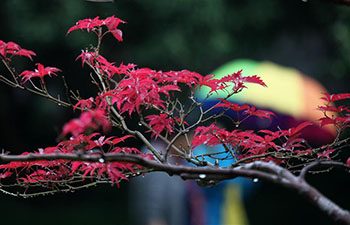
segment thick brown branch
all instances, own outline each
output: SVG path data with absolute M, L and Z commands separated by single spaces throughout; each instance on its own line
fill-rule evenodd
M 339 224 L 350 224 L 350 215 L 348 211 L 342 209 L 311 186 L 303 179 L 294 175 L 286 169 L 283 168 L 271 162 L 265 162 L 257 161 L 233 168 L 207 167 L 195 167 L 187 165 L 175 165 L 160 163 L 156 161 L 145 159 L 137 155 L 125 154 L 113 154 L 109 153 L 102 155 L 74 154 L 67 154 L 57 153 L 55 154 L 39 154 L 17 155 L 12 155 L 0 154 L 0 162 L 21 161 L 48 160 L 54 160 L 61 159 L 75 161 L 98 162 L 103 158 L 104 162 L 115 162 L 113 161 L 134 163 L 140 165 L 153 171 L 162 171 L 167 173 L 170 175 L 178 175 L 185 179 L 197 179 L 205 181 L 209 184 L 226 179 L 231 179 L 236 177 L 259 178 L 259 179 L 275 183 L 295 191 L 305 198 Z M 322 162 L 320 163 L 326 165 L 343 166 L 336 162 Z
M 350 223 L 350 215 L 349 211 L 343 209 L 326 197 L 313 187 L 311 186 L 303 180 L 299 178 L 299 183 L 295 183 L 292 188 L 304 197 L 321 211 L 327 215 L 335 222 L 338 224 L 345 224 L 349 225 Z
M 125 162 L 134 163 L 153 170 L 154 171 L 162 171 L 166 172 L 171 175 L 180 175 L 184 173 L 197 174 L 207 174 L 216 175 L 225 176 L 225 179 L 231 179 L 239 176 L 251 178 L 259 178 L 273 182 L 276 182 L 268 176 L 272 176 L 266 172 L 250 169 L 256 167 L 251 164 L 258 164 L 261 162 L 256 162 L 248 164 L 244 166 L 233 168 L 207 167 L 197 167 L 182 165 L 181 166 L 177 165 L 165 164 L 152 160 L 145 159 L 141 157 L 136 155 L 126 154 L 117 154 L 107 153 L 103 155 L 75 154 L 68 154 L 57 153 L 53 154 L 39 154 L 17 155 L 12 155 L 0 154 L 0 162 L 23 161 L 50 160 L 56 160 L 60 159 L 74 161 L 96 162 L 100 162 L 101 158 L 103 158 L 104 162 Z M 268 164 L 267 162 L 262 164 Z

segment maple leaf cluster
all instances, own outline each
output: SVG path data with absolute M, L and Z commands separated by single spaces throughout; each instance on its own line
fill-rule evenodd
M 118 41 L 122 41 L 122 32 L 119 28 L 118 30 L 118 25 L 121 23 L 126 23 L 126 22 L 114 16 L 112 16 L 100 21 L 99 17 L 95 17 L 94 19 L 86 19 L 80 20 L 75 24 L 77 25 L 73 26 L 68 30 L 67 35 L 71 32 L 78 29 L 86 29 L 89 33 L 90 31 L 97 32 L 97 29 L 103 26 L 106 26 L 108 30 L 107 32 L 112 33 L 112 34 Z
M 86 111 L 81 114 L 79 118 L 71 120 L 70 122 L 66 123 L 63 127 L 62 135 L 64 136 L 70 133 L 71 133 L 73 137 L 76 137 L 84 132 L 89 129 L 97 130 L 101 126 L 104 132 L 108 132 L 111 128 L 111 127 L 110 123 L 106 117 L 106 113 L 104 110 L 100 109 L 93 109 L 95 110 Z M 77 104 L 81 104 L 83 103 L 79 103 Z
M 27 152 L 22 153 L 21 156 L 30 155 L 38 155 L 62 153 L 67 154 L 74 153 L 96 155 L 102 156 L 99 162 L 85 162 L 62 160 L 55 160 L 49 161 L 45 160 L 41 160 L 29 162 L 11 162 L 7 164 L 0 165 L 0 171 L 1 169 L 0 178 L 3 179 L 15 174 L 21 185 L 27 183 L 31 184 L 40 183 L 49 186 L 55 185 L 55 182 L 63 180 L 73 180 L 78 178 L 84 180 L 88 175 L 91 179 L 95 177 L 98 179 L 110 179 L 111 183 L 119 186 L 120 179 L 129 180 L 125 174 L 128 171 L 133 173 L 135 168 L 141 168 L 133 163 L 124 163 L 114 162 L 104 163 L 102 155 L 108 153 L 116 153 L 135 154 L 149 159 L 153 159 L 152 155 L 141 153 L 137 148 L 119 147 L 117 144 L 133 136 L 128 135 L 121 137 L 113 137 L 106 138 L 97 132 L 89 135 L 82 134 L 72 139 L 60 142 L 57 146 L 40 149 L 36 152 L 31 153 Z M 106 152 L 105 149 L 109 150 Z
M 100 55 L 98 56 L 90 52 L 84 52 L 78 57 L 82 59 L 83 65 L 87 60 L 92 67 L 101 69 L 101 73 L 106 75 L 107 77 L 112 78 L 114 74 L 119 74 L 122 78 L 115 88 L 101 93 L 99 97 L 95 99 L 100 108 L 108 108 L 116 103 L 117 107 L 121 113 L 128 112 L 130 116 L 134 112 L 141 113 L 141 106 L 148 108 L 152 107 L 165 109 L 165 102 L 169 101 L 169 91 L 181 91 L 179 84 L 184 84 L 193 89 L 199 88 L 204 85 L 213 89 L 210 92 L 224 89 L 234 84 L 232 92 L 236 93 L 242 90 L 245 82 L 257 83 L 261 85 L 266 86 L 257 76 L 245 77 L 241 76 L 241 71 L 238 72 L 219 80 L 213 79 L 211 75 L 204 76 L 198 73 L 186 70 L 178 71 L 170 71 L 166 72 L 153 70 L 149 68 L 139 68 L 138 70 L 134 64 L 115 66 Z M 261 110 L 256 110 L 260 117 L 267 117 L 274 113 L 267 113 Z M 254 115 L 255 107 L 248 107 L 246 112 Z M 109 96 L 111 103 L 107 102 Z M 162 99 L 162 96 L 167 97 Z
M 44 67 L 42 64 L 38 63 L 37 64 L 37 69 L 36 69 L 33 71 L 29 71 L 27 70 L 22 72 L 19 76 L 23 76 L 24 83 L 25 82 L 26 82 L 30 79 L 34 77 L 38 77 L 42 79 L 43 81 L 44 76 L 46 76 L 47 75 L 51 77 L 51 74 L 57 76 L 56 72 L 62 71 L 60 69 L 53 67 Z
M 241 120 L 244 120 L 251 116 L 255 116 L 260 118 L 261 119 L 265 118 L 267 119 L 271 119 L 271 116 L 276 116 L 276 114 L 270 111 L 265 110 L 261 110 L 257 109 L 256 108 L 255 106 L 251 106 L 246 104 L 240 105 L 236 103 L 231 102 L 224 99 L 219 99 L 220 103 L 217 104 L 213 107 L 216 108 L 222 108 L 226 110 L 231 110 L 237 112 L 243 112 L 242 114 L 247 116 Z
M 36 56 L 36 55 L 33 51 L 21 48 L 19 45 L 13 42 L 9 42 L 7 43 L 1 40 L 0 41 L 0 54 L 4 59 L 6 61 L 2 62 L 8 66 L 8 64 L 13 56 L 23 56 L 28 58 L 33 61 L 32 56 Z M 24 83 L 28 81 L 30 79 L 34 77 L 38 77 L 41 78 L 42 82 L 44 82 L 43 77 L 47 75 L 49 76 L 53 75 L 57 76 L 56 72 L 62 71 L 60 69 L 53 67 L 44 67 L 41 63 L 36 63 L 37 67 L 38 68 L 33 71 L 27 71 L 29 70 L 24 71 L 18 76 L 23 78 Z
M 337 149 L 327 146 L 314 151 L 301 136 L 302 129 L 315 124 L 305 122 L 291 129 L 273 131 L 267 130 L 254 131 L 240 129 L 239 125 L 249 117 L 256 117 L 269 120 L 277 115 L 270 111 L 258 109 L 252 105 L 235 103 L 228 101 L 229 97 L 243 90 L 248 82 L 267 87 L 258 75 L 242 76 L 242 69 L 217 80 L 214 75 L 203 75 L 189 70 L 173 71 L 160 71 L 147 68 L 138 68 L 133 62 L 128 64 L 111 62 L 101 55 L 99 47 L 104 36 L 110 32 L 119 41 L 123 40 L 119 24 L 126 22 L 114 16 L 103 19 L 97 18 L 80 20 L 68 30 L 67 34 L 79 29 L 95 33 L 98 37 L 98 46 L 83 50 L 77 58 L 82 61 L 82 67 L 89 66 L 93 71 L 92 79 L 97 88 L 96 95 L 85 99 L 74 94 L 72 98 L 74 103 L 66 103 L 75 110 L 79 109 L 81 113 L 79 118 L 73 119 L 63 126 L 60 138 L 68 138 L 55 146 L 44 148 L 32 153 L 26 152 L 20 156 L 60 154 L 74 154 L 80 156 L 100 156 L 100 161 L 90 162 L 81 160 L 73 161 L 64 159 L 11 162 L 0 166 L 0 181 L 15 176 L 19 186 L 36 184 L 53 189 L 70 182 L 83 182 L 89 179 L 96 181 L 107 181 L 118 186 L 120 181 L 129 179 L 127 174 L 134 174 L 142 168 L 135 163 L 121 162 L 104 162 L 104 154 L 131 155 L 149 160 L 166 161 L 166 158 L 162 158 L 148 145 L 153 154 L 146 154 L 133 147 L 121 147 L 117 145 L 131 137 L 140 137 L 139 130 L 131 130 L 125 122 L 125 117 L 137 118 L 147 129 L 146 133 L 151 133 L 151 138 L 171 139 L 167 144 L 171 147 L 179 136 L 194 131 L 193 139 L 187 142 L 193 152 L 201 145 L 213 146 L 222 145 L 225 149 L 226 159 L 234 159 L 235 163 L 251 162 L 257 160 L 272 161 L 280 165 L 289 165 L 285 159 L 331 160 Z M 350 109 L 343 105 L 337 107 L 332 104 L 337 101 L 350 99 L 349 93 L 331 95 L 325 93 L 323 98 L 327 104 L 318 108 L 324 112 L 324 117 L 320 119 L 320 126 L 332 125 L 342 130 L 350 126 Z M 206 121 L 214 120 L 221 115 L 210 115 L 210 111 L 218 108 L 225 112 L 230 110 L 244 116 L 232 121 L 233 125 L 237 125 L 234 130 L 229 131 L 213 123 L 208 126 L 202 126 Z M 62 70 L 55 67 L 46 67 L 37 62 L 37 68 L 33 71 L 26 70 L 17 75 L 25 81 L 20 85 L 35 85 L 28 80 L 39 77 L 44 88 L 44 77 L 54 75 Z M 8 66 L 12 56 L 19 55 L 31 59 L 36 53 L 23 49 L 13 42 L 0 42 L 0 54 L 5 59 L 4 63 Z M 197 102 L 193 94 L 203 86 L 211 88 L 207 94 L 207 99 L 219 90 L 227 93 L 226 98 L 217 98 L 217 104 L 204 112 L 203 107 L 204 102 Z M 184 87 L 190 90 L 192 103 L 187 112 L 175 93 L 184 91 Z M 121 137 L 104 137 L 113 127 L 117 127 L 127 134 Z M 196 160 L 202 166 L 200 158 L 190 158 L 185 150 L 177 149 L 180 156 L 190 162 Z M 197 122 L 186 121 L 191 113 L 196 114 L 199 110 Z M 53 99 L 45 88 L 38 92 Z M 350 166 L 350 157 L 346 163 Z M 104 133 L 96 133 L 100 129 Z M 103 33 L 104 26 L 108 29 Z
M 9 42 L 7 43 L 1 40 L 0 41 L 0 55 L 1 55 L 6 59 L 10 61 L 12 59 L 9 57 L 14 56 L 23 56 L 28 58 L 31 60 L 32 60 L 32 56 L 36 56 L 36 55 L 33 51 L 21 48 L 19 45 L 13 42 Z
M 344 129 L 350 126 L 350 108 L 343 105 L 338 106 L 340 107 L 334 107 L 336 106 L 332 105 L 334 102 L 343 100 L 350 99 L 350 93 L 333 94 L 331 95 L 327 93 L 324 93 L 324 97 L 321 98 L 326 101 L 326 102 L 325 106 L 320 106 L 319 109 L 320 110 L 324 113 L 324 117 L 320 118 L 321 126 L 330 125 L 334 125 L 338 127 L 340 129 Z M 329 113 L 333 113 L 330 116 Z M 336 113 L 338 114 L 334 115 L 334 113 Z
M 236 159 L 234 160 L 248 158 L 274 152 L 277 154 L 280 152 L 292 152 L 297 154 L 299 152 L 309 152 L 308 146 L 305 145 L 305 139 L 299 138 L 301 130 L 311 125 L 309 122 L 305 122 L 296 127 L 285 130 L 274 131 L 264 130 L 257 131 L 257 133 L 251 130 L 244 130 L 236 129 L 230 132 L 213 124 L 209 126 L 200 126 L 196 128 L 194 137 L 191 145 L 195 148 L 203 144 L 212 147 L 216 145 L 225 145 L 226 148 L 231 148 L 231 150 L 226 153 L 231 156 L 227 159 Z M 277 160 L 272 157 L 264 157 L 262 161 L 273 161 L 277 164 L 283 163 L 283 160 Z M 289 140 L 286 142 L 281 141 L 282 138 Z M 256 158 L 255 160 L 260 160 L 262 159 Z M 254 159 L 250 160 L 254 161 Z
M 159 114 L 161 115 L 150 115 L 145 117 L 146 119 L 150 121 L 149 124 L 152 128 L 149 132 L 154 131 L 151 136 L 155 136 L 157 138 L 165 128 L 170 135 L 173 131 L 174 120 L 171 118 L 169 118 L 167 114 L 163 113 Z

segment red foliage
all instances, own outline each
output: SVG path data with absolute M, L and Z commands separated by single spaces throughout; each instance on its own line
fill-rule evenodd
M 241 80 L 242 82 L 251 83 L 255 83 L 265 87 L 267 87 L 267 86 L 259 76 L 255 75 L 252 76 L 242 77 L 241 76 Z
M 85 29 L 89 32 L 91 31 L 95 31 L 95 29 L 100 27 L 102 26 L 106 26 L 108 30 L 108 32 L 112 33 L 115 38 L 119 41 L 122 41 L 122 32 L 119 28 L 118 30 L 118 25 L 121 23 L 126 23 L 126 22 L 116 17 L 112 16 L 100 21 L 99 17 L 95 17 L 94 19 L 86 19 L 80 20 L 73 26 L 68 30 L 67 35 L 71 32 L 78 29 Z
M 276 116 L 275 113 L 265 110 L 258 110 L 253 106 L 248 107 L 243 113 L 246 114 L 247 114 L 251 116 L 256 116 L 260 118 L 260 119 L 264 118 L 271 119 L 271 116 Z
M 74 105 L 73 110 L 76 110 L 77 107 L 80 107 L 81 109 L 81 111 L 88 110 L 86 109 L 91 109 L 94 104 L 94 100 L 91 96 L 89 99 L 82 99 L 80 100 Z
M 44 76 L 46 76 L 47 75 L 51 77 L 51 73 L 52 74 L 56 76 L 57 76 L 56 72 L 62 71 L 60 69 L 53 67 L 44 67 L 42 64 L 38 63 L 36 64 L 38 68 L 33 71 L 29 71 L 27 70 L 18 75 L 23 77 L 24 82 L 26 82 L 30 79 L 34 77 L 38 77 L 42 79 L 43 81 Z
M 336 101 L 347 99 L 350 99 L 350 93 L 333 94 L 323 93 L 324 95 L 324 97 L 320 98 L 328 102 L 329 103 Z
M 269 119 L 271 119 L 271 116 L 276 116 L 276 114 L 270 111 L 264 110 L 259 110 L 254 107 L 256 106 L 251 106 L 246 104 L 240 105 L 236 103 L 231 102 L 224 99 L 219 99 L 220 101 L 221 102 L 214 106 L 214 108 L 222 108 L 226 110 L 230 109 L 231 110 L 238 112 L 243 111 L 243 115 L 251 116 L 255 116 L 260 118 L 260 119 L 264 118 Z
M 91 52 L 83 51 L 82 52 L 76 59 L 77 61 L 80 57 L 82 61 L 82 67 L 84 67 L 84 64 L 87 62 L 91 64 L 92 65 L 94 64 L 94 60 L 97 58 L 97 54 L 95 52 Z M 101 55 L 100 57 L 102 57 Z
M 309 126 L 313 125 L 313 123 L 311 122 L 304 122 L 300 124 L 296 127 L 290 128 L 288 130 L 282 131 L 283 135 L 288 135 L 286 136 L 292 137 L 294 136 L 295 137 L 299 135 L 301 130 Z
M 244 77 L 242 75 L 242 70 L 239 71 L 230 75 L 228 75 L 220 79 L 219 82 L 221 85 L 222 83 L 224 87 L 227 86 L 227 83 L 232 83 L 233 85 L 232 91 L 233 93 L 237 93 L 241 91 L 244 87 L 245 88 L 247 87 L 243 84 L 246 83 L 255 83 L 260 85 L 266 87 L 266 85 L 257 75 Z
M 245 110 L 248 110 L 249 109 L 249 105 L 245 104 L 244 105 L 240 105 L 236 103 L 231 102 L 224 99 L 218 99 L 222 102 L 216 105 L 215 104 L 215 108 L 219 108 L 219 107 L 221 108 L 230 109 L 237 112 Z
M 108 77 L 111 78 L 116 74 L 120 75 L 123 74 L 128 74 L 129 70 L 130 70 L 137 66 L 133 64 L 124 65 L 122 62 L 119 67 L 115 66 L 114 63 L 110 63 L 107 59 L 102 56 L 97 54 L 94 52 L 82 51 L 82 52 L 77 58 L 77 59 L 81 58 L 82 62 L 82 68 L 86 62 L 87 63 L 99 70 L 102 74 L 107 74 Z
M 180 91 L 180 89 L 177 85 L 169 84 L 164 84 L 166 79 L 160 79 L 159 72 L 152 70 L 148 68 L 142 68 L 140 69 L 136 69 L 130 70 L 126 73 L 124 78 L 120 81 L 115 89 L 106 92 L 101 95 L 98 100 L 99 107 L 104 108 L 108 108 L 110 104 L 109 105 L 106 99 L 107 97 L 111 97 L 111 104 L 116 103 L 117 108 L 119 109 L 121 113 L 128 112 L 130 116 L 134 112 L 140 113 L 141 109 L 141 106 L 145 106 L 147 108 L 152 107 L 161 108 L 165 109 L 164 103 L 165 101 L 161 99 L 161 94 L 164 94 L 165 96 L 169 96 L 169 91 Z
M 330 125 L 334 125 L 339 126 L 344 128 L 349 126 L 350 124 L 350 114 L 347 114 L 346 117 L 334 117 L 336 118 L 324 117 L 319 119 L 321 123 L 321 126 Z
M 338 107 L 332 106 L 319 106 L 319 108 L 318 109 L 323 112 L 325 113 L 328 112 L 334 112 L 339 113 L 346 112 L 350 112 L 350 109 L 347 107 L 343 105 L 342 105 Z
M 154 131 L 156 133 L 152 133 L 151 137 L 155 136 L 157 138 L 164 129 L 170 134 L 173 132 L 174 121 L 171 117 L 170 119 L 167 114 L 163 113 L 159 114 L 161 115 L 154 115 L 146 116 L 145 118 L 149 121 L 150 121 L 148 125 L 152 127 L 153 128 L 149 131 L 148 132 Z
M 78 119 L 74 119 L 64 125 L 63 128 L 62 135 L 64 136 L 70 133 L 75 137 L 83 133 L 88 129 L 92 129 L 96 130 L 101 126 L 104 132 L 110 131 L 111 127 L 110 123 L 106 117 L 106 113 L 104 110 L 100 109 L 95 109 L 93 110 L 87 111 L 82 113 Z
M 350 126 L 350 109 L 347 107 L 343 105 L 336 107 L 331 104 L 334 103 L 332 102 L 341 100 L 350 99 L 350 93 L 335 94 L 331 95 L 324 93 L 325 97 L 322 97 L 322 99 L 327 101 L 326 105 L 318 107 L 318 110 L 322 111 L 324 113 L 324 117 L 323 117 L 319 119 L 320 123 L 321 126 L 332 125 L 333 125 L 341 129 L 344 129 Z M 329 111 L 331 115 L 328 114 Z
M 336 150 L 332 148 L 327 148 L 327 150 L 323 151 L 324 152 L 318 154 L 318 158 L 323 158 L 329 160 L 331 160 L 330 154 L 334 152 Z
M 242 149 L 242 151 L 233 151 L 239 159 L 251 156 L 264 154 L 270 151 L 279 151 L 283 150 L 294 151 L 305 148 L 304 139 L 298 138 L 300 131 L 312 123 L 303 123 L 297 127 L 286 130 L 282 130 L 273 132 L 268 130 L 261 130 L 257 133 L 261 133 L 266 134 L 262 137 L 253 131 L 242 131 L 237 129 L 230 132 L 222 128 L 220 128 L 212 124 L 208 127 L 202 126 L 196 128 L 192 143 L 193 149 L 202 144 L 210 146 L 220 145 L 224 144 L 232 147 L 236 149 Z M 287 141 L 281 143 L 280 137 L 287 138 Z M 271 159 L 270 157 L 266 157 L 266 160 Z
M 32 56 L 36 56 L 36 54 L 32 51 L 25 49 L 22 48 L 17 44 L 13 42 L 9 42 L 7 43 L 1 40 L 0 41 L 0 54 L 5 58 L 8 60 L 10 60 L 8 54 L 13 56 L 17 55 L 26 57 L 32 60 Z
M 128 171 L 133 173 L 135 168 L 140 168 L 136 165 L 131 163 L 114 162 L 106 163 L 103 162 L 103 157 L 100 162 L 84 162 L 61 160 L 56 160 L 50 161 L 42 160 L 26 162 L 11 162 L 6 164 L 0 165 L 0 170 L 4 171 L 0 175 L 0 179 L 6 179 L 15 173 L 19 181 L 26 183 L 49 182 L 70 179 L 74 176 L 79 176 L 79 173 L 83 180 L 88 175 L 92 177 L 108 177 L 112 183 L 118 186 L 121 179 L 128 179 L 124 174 L 127 170 Z M 110 153 L 116 153 L 135 154 L 145 158 L 153 160 L 151 155 L 141 153 L 138 149 L 134 148 L 118 147 L 117 144 L 133 136 L 129 135 L 122 137 L 111 137 L 107 139 L 103 136 L 97 133 L 95 133 L 87 136 L 83 134 L 69 140 L 61 142 L 57 146 L 41 149 L 37 152 L 31 153 L 25 152 L 20 155 L 26 155 L 30 154 L 37 155 L 43 154 L 84 152 L 84 154 L 88 154 L 99 155 L 104 153 L 103 146 L 107 145 Z M 28 174 L 27 171 L 34 171 Z M 95 150 L 99 148 L 99 152 Z
M 321 160 L 330 160 L 335 149 L 329 147 L 324 152 L 312 152 L 300 135 L 303 129 L 313 124 L 306 122 L 290 129 L 277 131 L 261 130 L 257 132 L 246 130 L 235 129 L 231 131 L 218 127 L 213 123 L 208 126 L 199 126 L 201 120 L 193 126 L 185 121 L 188 115 L 184 111 L 184 106 L 176 101 L 171 100 L 175 92 L 180 92 L 183 86 L 190 88 L 192 94 L 200 87 L 205 86 L 211 88 L 208 94 L 222 90 L 228 91 L 227 97 L 239 92 L 246 88 L 245 83 L 254 83 L 266 87 L 265 83 L 256 75 L 243 77 L 241 70 L 216 80 L 212 74 L 204 76 L 198 73 L 187 70 L 162 72 L 147 68 L 136 68 L 135 64 L 122 64 L 118 66 L 101 55 L 98 48 L 83 51 L 77 58 L 82 60 L 82 67 L 86 64 L 92 68 L 101 82 L 107 81 L 99 87 L 99 92 L 95 98 L 79 99 L 72 109 L 76 110 L 79 106 L 81 110 L 81 116 L 70 121 L 63 126 L 62 136 L 71 135 L 70 139 L 62 141 L 56 146 L 44 148 L 32 153 L 25 152 L 21 155 L 67 154 L 87 154 L 101 157 L 99 162 L 86 162 L 62 160 L 43 160 L 20 162 L 11 162 L 0 166 L 0 180 L 15 176 L 21 183 L 39 183 L 72 179 L 76 176 L 80 176 L 82 180 L 90 178 L 105 178 L 118 186 L 121 179 L 128 179 L 125 173 L 133 173 L 140 167 L 132 163 L 118 162 L 104 162 L 105 153 L 137 155 L 146 159 L 154 160 L 152 154 L 144 154 L 135 148 L 115 146 L 128 139 L 135 136 L 129 135 L 118 137 L 112 136 L 107 138 L 99 133 L 91 133 L 102 127 L 103 132 L 109 132 L 112 127 L 110 119 L 117 118 L 117 126 L 123 127 L 125 112 L 131 117 L 133 113 L 141 114 L 148 109 L 152 109 L 151 115 L 145 117 L 150 128 L 147 132 L 152 132 L 151 137 L 156 139 L 163 133 L 171 135 L 176 131 L 187 132 L 195 128 L 194 136 L 191 144 L 193 148 L 203 145 L 211 146 L 224 145 L 226 152 L 231 154 L 235 160 L 245 159 L 249 162 L 255 160 L 273 161 L 279 164 L 284 161 L 263 154 L 278 153 L 288 153 L 299 156 L 308 155 Z M 337 108 L 331 104 L 336 101 L 350 99 L 350 93 L 337 94 L 331 95 L 324 93 L 325 106 L 320 106 L 319 110 L 323 111 L 325 115 L 321 120 L 321 126 L 332 124 L 342 129 L 350 125 L 350 109 L 342 105 Z M 67 34 L 78 29 L 85 29 L 97 33 L 100 42 L 106 33 L 111 33 L 118 41 L 122 41 L 122 32 L 117 27 L 125 21 L 112 16 L 102 20 L 98 18 L 80 20 L 68 30 Z M 261 110 L 246 104 L 241 105 L 219 98 L 219 103 L 213 107 L 242 113 L 246 117 L 234 122 L 240 123 L 252 115 L 261 119 L 271 119 L 275 114 L 269 111 Z M 13 55 L 20 55 L 31 59 L 36 53 L 21 48 L 17 43 L 0 41 L 0 53 L 8 62 Z M 34 71 L 25 71 L 19 74 L 25 82 L 34 77 L 38 77 L 43 81 L 45 76 L 57 75 L 60 69 L 53 67 L 45 67 L 39 63 Z M 334 112 L 340 115 L 329 117 L 326 112 Z M 201 106 L 191 95 L 194 105 Z M 102 32 L 102 26 L 106 26 L 107 31 Z M 350 157 L 345 163 L 350 167 Z M 207 112 L 202 112 L 201 116 L 205 117 Z M 124 131 L 129 131 L 124 127 Z
M 213 75 L 208 75 L 205 77 L 200 77 L 199 82 L 200 86 L 205 85 L 203 86 L 207 86 L 212 89 L 209 93 L 220 90 L 224 89 L 233 93 L 237 93 L 241 91 L 242 89 L 247 87 L 243 84 L 246 83 L 255 83 L 263 86 L 266 87 L 266 84 L 257 76 L 256 75 L 244 77 L 242 75 L 242 70 L 239 71 L 230 75 L 225 76 L 220 79 L 211 79 L 215 76 Z M 232 90 L 227 90 L 227 88 L 231 86 L 232 84 Z

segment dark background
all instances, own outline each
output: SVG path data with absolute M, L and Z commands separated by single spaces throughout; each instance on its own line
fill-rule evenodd
M 177 70 L 186 69 L 205 74 L 209 73 L 222 64 L 236 58 L 246 58 L 258 60 L 270 60 L 282 65 L 294 67 L 320 81 L 331 93 L 350 92 L 350 7 L 333 4 L 326 1 L 270 0 L 248 1 L 212 0 L 163 0 L 159 1 L 135 0 L 118 0 L 113 3 L 94 3 L 81 0 L 30 0 L 2 0 L 0 4 L 0 39 L 6 42 L 13 41 L 37 53 L 33 61 L 62 69 L 72 89 L 80 88 L 83 97 L 89 97 L 93 86 L 87 82 L 88 70 L 82 69 L 80 62 L 74 62 L 81 49 L 96 41 L 94 35 L 79 31 L 72 32 L 69 36 L 65 36 L 66 32 L 78 19 L 98 17 L 105 18 L 113 14 L 129 23 L 119 26 L 123 31 L 124 42 L 119 43 L 110 36 L 106 37 L 101 53 L 111 61 L 137 64 L 141 67 L 148 67 L 159 70 Z M 0 194 L 0 222 L 4 224 L 128 224 L 128 185 L 125 181 L 120 188 L 104 186 L 89 189 L 70 194 L 60 194 L 32 199 L 19 199 Z M 57 144 L 56 138 L 60 132 L 62 125 L 74 115 L 71 109 L 65 109 L 36 96 L 0 84 L 0 148 L 13 153 L 19 153 Z M 294 193 L 273 185 L 264 183 L 247 201 L 247 211 L 251 224 L 332 224 L 327 218 Z M 350 209 L 350 197 L 348 193 L 350 181 L 349 175 L 336 171 L 330 173 L 314 176 L 310 181 L 324 193 L 345 208 Z M 55 77 L 47 82 L 52 92 L 64 94 L 60 78 Z M 25 69 L 33 70 L 34 63 L 26 59 L 17 58 L 14 62 L 20 72 Z M 7 71 L 0 67 L 1 74 Z M 132 212 L 133 216 L 137 216 L 137 212 Z

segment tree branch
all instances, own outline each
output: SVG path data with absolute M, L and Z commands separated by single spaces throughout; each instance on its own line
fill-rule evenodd
M 305 180 L 305 177 L 307 173 L 308 172 L 312 169 L 319 166 L 337 167 L 346 169 L 350 169 L 347 165 L 341 162 L 331 161 L 314 161 L 304 167 L 301 171 L 299 175 L 299 178 Z
M 304 175 L 295 176 L 286 169 L 277 165 L 272 162 L 255 161 L 244 165 L 232 168 L 226 167 L 222 168 L 218 167 L 195 167 L 187 165 L 173 165 L 160 163 L 154 160 L 146 159 L 136 155 L 128 154 L 123 154 L 107 153 L 102 155 L 76 154 L 69 154 L 55 153 L 53 154 L 39 154 L 17 155 L 12 155 L 0 154 L 0 162 L 23 161 L 48 160 L 56 160 L 60 159 L 74 161 L 99 162 L 102 157 L 105 163 L 112 162 L 126 162 L 138 164 L 153 171 L 161 171 L 166 172 L 170 175 L 177 175 L 185 179 L 198 179 L 206 182 L 210 185 L 211 183 L 223 180 L 237 178 L 235 177 L 257 178 L 280 185 L 295 191 L 301 195 L 318 208 L 325 213 L 336 222 L 342 224 L 350 224 L 350 216 L 349 212 L 341 208 L 334 203 L 311 186 L 303 179 Z M 312 163 L 303 169 L 301 174 L 305 174 L 310 169 L 317 165 L 323 165 L 343 167 L 343 164 L 336 162 L 320 162 Z
M 299 179 L 299 183 L 294 184 L 292 189 L 294 189 L 298 193 L 305 198 L 320 210 L 327 215 L 335 222 L 338 224 L 345 224 L 349 225 L 350 223 L 350 214 L 348 210 L 343 209 L 326 197 L 313 187 L 303 180 Z

